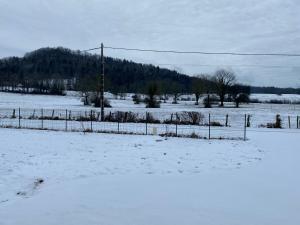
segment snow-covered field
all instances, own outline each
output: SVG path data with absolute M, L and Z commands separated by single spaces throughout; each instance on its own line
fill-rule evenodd
M 146 111 L 152 113 L 155 118 L 166 119 L 170 119 L 171 114 L 173 113 L 185 111 L 195 111 L 203 113 L 205 117 L 204 119 L 207 123 L 209 113 L 210 113 L 213 121 L 217 121 L 224 124 L 227 113 L 229 117 L 229 125 L 232 127 L 242 128 L 244 124 L 244 115 L 246 114 L 251 115 L 251 126 L 256 128 L 263 124 L 264 125 L 271 122 L 274 122 L 276 114 L 280 114 L 283 122 L 283 127 L 288 128 L 288 117 L 290 117 L 291 124 L 291 128 L 297 128 L 297 116 L 300 116 L 300 104 L 295 105 L 289 104 L 253 104 L 243 105 L 239 108 L 229 107 L 222 108 L 216 107 L 210 109 L 206 109 L 202 107 L 195 106 L 193 101 L 180 101 L 178 105 L 171 104 L 171 100 L 167 103 L 162 103 L 161 108 L 155 109 L 145 109 L 145 104 L 135 105 L 129 96 L 126 100 L 114 99 L 109 99 L 113 108 L 106 109 L 106 113 L 117 111 L 131 111 L 137 113 L 141 116 L 145 116 Z M 46 109 L 51 109 L 60 110 L 64 116 L 66 108 L 74 113 L 87 111 L 88 113 L 91 109 L 96 110 L 91 107 L 83 106 L 79 96 L 72 93 L 71 95 L 63 96 L 24 95 L 7 93 L 0 93 L 0 117 L 4 115 L 12 113 L 12 109 L 16 109 L 20 107 L 25 110 L 25 109 L 31 113 L 35 110 L 38 114 L 41 108 Z M 277 99 L 275 98 L 295 100 L 300 99 L 300 95 L 256 95 L 254 97 L 264 101 L 268 99 Z
M 141 225 L 161 224 L 168 225 L 196 224 L 221 225 L 280 225 L 284 224 L 295 225 L 300 224 L 300 179 L 298 174 L 300 170 L 299 133 L 267 132 L 249 132 L 250 140 L 246 142 L 238 141 L 214 141 L 175 138 L 166 139 L 155 136 L 135 136 L 103 134 L 90 134 L 8 129 L 0 129 L 0 225 L 62 224 L 67 225 L 95 224 L 116 225 L 136 224 Z
M 298 150 L 300 130 L 280 130 L 257 128 L 261 123 L 274 122 L 275 114 L 281 114 L 284 124 L 287 128 L 287 116 L 291 116 L 292 128 L 295 128 L 295 117 L 300 114 L 300 105 L 249 104 L 238 109 L 229 107 L 206 109 L 194 106 L 193 102 L 182 101 L 177 106 L 170 103 L 162 104 L 162 108 L 148 110 L 156 116 L 163 117 L 175 112 L 186 111 L 198 111 L 206 115 L 212 113 L 212 120 L 223 120 L 228 113 L 230 128 L 212 128 L 212 135 L 227 132 L 237 132 L 240 138 L 243 134 L 242 125 L 244 121 L 244 114 L 250 114 L 252 125 L 247 131 L 248 141 L 228 140 L 206 140 L 179 138 L 164 138 L 157 136 L 146 136 L 59 132 L 35 130 L 9 129 L 0 128 L 0 225 L 33 225 L 37 224 L 52 225 L 56 224 L 73 225 L 89 224 L 122 225 L 159 225 L 203 224 L 214 225 L 296 225 L 300 224 L 300 179 L 297 173 L 300 169 L 300 151 Z M 93 108 L 83 106 L 77 95 L 58 96 L 25 95 L 0 93 L 0 124 L 11 123 L 18 124 L 18 118 L 5 117 L 8 111 L 11 115 L 13 109 L 20 107 L 30 113 L 41 108 L 64 113 L 66 109 L 76 112 L 89 111 Z M 134 105 L 130 99 L 124 100 L 111 99 L 112 111 L 130 111 L 145 114 L 144 105 Z M 90 122 L 68 121 L 68 129 L 89 128 Z M 30 120 L 23 117 L 20 121 L 23 126 L 42 126 L 42 120 Z M 51 121 L 43 120 L 43 126 L 57 126 L 64 129 L 65 120 Z M 93 129 L 102 129 L 108 125 L 117 130 L 116 124 L 93 122 Z M 144 131 L 145 124 L 120 124 L 121 131 L 127 126 Z M 151 126 L 159 126 L 158 133 L 165 129 L 173 129 L 175 125 L 149 125 L 149 133 L 153 132 Z M 207 134 L 207 126 L 190 126 L 201 134 Z
M 92 107 L 83 106 L 83 104 L 80 100 L 80 94 L 75 92 L 70 92 L 65 96 L 34 95 L 19 94 L 0 92 L 0 108 L 14 108 L 18 107 L 25 108 L 34 108 L 38 109 L 42 108 L 47 109 L 72 109 L 74 110 L 89 109 Z M 106 97 L 110 100 L 113 109 L 120 110 L 144 110 L 145 108 L 144 104 L 136 105 L 134 104 L 131 97 L 129 97 L 133 94 L 129 94 L 126 98 L 126 100 L 114 99 L 112 94 L 106 93 Z M 173 111 L 173 112 L 185 110 L 191 110 L 196 108 L 200 108 L 194 105 L 194 101 L 178 101 L 181 103 L 176 105 L 170 103 L 172 99 L 170 99 L 168 103 L 162 104 L 162 108 L 158 109 L 146 109 L 154 112 L 158 110 L 159 111 Z M 292 94 L 274 95 L 276 94 L 252 94 L 250 98 L 261 100 L 259 101 L 282 100 L 288 100 L 297 102 L 300 101 L 300 95 Z M 257 107 L 262 109 L 273 110 L 284 108 L 291 111 L 300 110 L 300 105 L 283 105 L 285 106 L 274 104 L 252 104 L 248 105 L 241 105 L 241 109 L 235 109 L 238 110 L 242 110 L 245 108 L 247 109 Z M 180 96 L 186 98 L 194 98 L 191 94 L 190 96 Z

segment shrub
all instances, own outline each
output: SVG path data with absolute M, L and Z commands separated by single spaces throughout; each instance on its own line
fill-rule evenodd
M 198 112 L 193 112 L 194 111 L 190 112 L 183 112 L 179 114 L 180 125 L 181 124 L 194 125 L 198 125 L 203 122 L 204 116 L 202 113 Z
M 279 114 L 277 114 L 275 119 L 275 123 L 267 123 L 267 126 L 265 127 L 270 128 L 275 128 L 279 129 L 282 128 L 282 122 L 281 118 Z
M 145 99 L 146 107 L 147 108 L 160 108 L 160 103 L 155 97 L 153 98 L 147 98 Z
M 245 93 L 241 93 L 237 94 L 234 98 L 234 99 L 237 109 L 241 103 L 246 103 L 248 104 L 250 100 L 249 97 L 249 95 Z
M 16 110 L 14 109 L 12 114 L 11 119 L 15 119 L 16 117 Z
M 198 112 L 190 111 L 192 112 L 185 112 L 187 111 L 179 113 L 173 114 L 172 112 L 170 119 L 167 119 L 163 121 L 163 123 L 168 124 L 174 124 L 191 125 L 198 125 L 202 123 L 203 123 L 204 116 L 202 113 Z
M 94 97 L 96 98 L 91 99 L 91 103 L 93 103 L 94 107 L 99 108 L 100 106 L 100 101 L 99 97 Z M 111 108 L 112 106 L 110 104 L 109 100 L 105 98 L 104 99 L 104 107 L 107 108 Z
M 147 113 L 146 120 L 145 122 L 150 123 L 158 124 L 161 123 L 160 120 L 154 118 L 154 117 L 151 113 Z
M 141 98 L 139 94 L 136 94 L 132 96 L 132 97 L 134 104 L 140 104 L 141 102 Z
M 137 113 L 130 112 L 126 112 L 118 111 L 113 113 L 111 112 L 107 115 L 105 117 L 105 121 L 112 122 L 129 123 L 134 123 L 139 122 L 138 115 Z
M 282 122 L 281 118 L 279 114 L 277 114 L 276 117 L 275 128 L 282 128 Z
M 211 121 L 210 124 L 210 126 L 214 126 L 221 127 L 223 126 L 220 122 L 216 121 Z

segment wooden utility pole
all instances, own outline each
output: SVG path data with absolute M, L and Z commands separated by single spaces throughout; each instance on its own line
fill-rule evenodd
M 101 61 L 102 69 L 100 83 L 100 99 L 101 115 L 101 121 L 104 121 L 104 57 L 103 52 L 104 46 L 102 42 L 101 44 Z

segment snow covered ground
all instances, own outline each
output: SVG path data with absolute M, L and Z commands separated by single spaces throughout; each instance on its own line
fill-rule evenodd
M 226 115 L 229 114 L 229 126 L 242 128 L 244 124 L 244 115 L 247 114 L 251 115 L 251 127 L 258 127 L 275 121 L 276 114 L 280 114 L 283 122 L 283 127 L 288 128 L 288 118 L 290 115 L 291 127 L 296 128 L 297 116 L 300 116 L 300 104 L 296 105 L 288 104 L 255 104 L 243 105 L 239 108 L 229 107 L 222 108 L 216 107 L 210 109 L 206 109 L 202 107 L 195 106 L 193 101 L 180 101 L 179 104 L 175 105 L 170 102 L 161 104 L 161 108 L 155 109 L 145 109 L 145 104 L 135 105 L 131 99 L 127 98 L 126 100 L 114 99 L 110 99 L 112 108 L 106 109 L 106 113 L 117 111 L 131 111 L 137 113 L 144 118 L 146 111 L 152 113 L 155 118 L 166 119 L 170 119 L 171 114 L 173 113 L 185 111 L 196 111 L 204 114 L 206 123 L 208 119 L 208 114 L 210 113 L 213 121 L 217 121 L 224 124 Z M 11 115 L 13 110 L 21 107 L 23 113 L 26 109 L 31 114 L 35 111 L 40 114 L 41 108 L 48 109 L 51 115 L 53 108 L 57 114 L 59 109 L 64 117 L 66 109 L 78 114 L 85 111 L 89 112 L 91 109 L 95 110 L 95 108 L 83 106 L 79 96 L 73 94 L 65 96 L 26 95 L 7 93 L 0 93 L 0 123 L 3 116 Z M 272 99 L 276 98 L 293 100 L 300 99 L 300 95 L 284 95 L 280 96 L 276 95 L 254 95 L 254 97 L 264 101 L 268 99 Z
M 30 225 L 39 224 L 50 225 L 54 224 L 75 225 L 87 224 L 124 225 L 159 225 L 205 224 L 212 225 L 280 225 L 284 224 L 295 225 L 300 224 L 300 180 L 298 173 L 300 169 L 299 132 L 284 133 L 280 131 L 266 132 L 249 132 L 250 140 L 246 142 L 240 141 L 217 141 L 171 138 L 166 139 L 155 136 L 136 136 L 101 134 L 89 134 L 26 130 L 0 129 L 0 225 Z
M 0 108 L 14 108 L 18 107 L 25 108 L 34 108 L 41 109 L 39 108 L 50 109 L 71 109 L 75 110 L 85 109 L 89 109 L 92 107 L 83 106 L 83 104 L 80 100 L 80 94 L 76 92 L 68 92 L 66 96 L 37 95 L 20 94 L 0 92 Z M 106 97 L 110 100 L 113 109 L 120 110 L 145 110 L 145 104 L 135 105 L 133 102 L 131 96 L 134 94 L 128 94 L 126 100 L 114 99 L 111 93 L 105 93 Z M 281 100 L 286 100 L 298 102 L 300 101 L 300 95 L 292 94 L 274 95 L 276 94 L 252 94 L 250 98 L 257 99 L 260 101 Z M 162 108 L 158 109 L 151 109 L 154 111 L 166 111 L 164 110 L 172 111 L 176 111 L 189 110 L 194 109 L 199 107 L 195 106 L 193 101 L 178 101 L 181 103 L 176 105 L 171 104 L 172 98 L 168 103 L 162 104 Z M 249 105 L 241 105 L 241 108 L 252 108 L 255 106 L 260 105 L 259 108 L 270 109 L 270 110 L 274 109 L 283 108 L 282 105 L 272 104 L 251 104 Z M 300 109 L 300 105 L 284 105 L 284 108 L 291 110 L 291 111 Z M 193 95 L 187 96 L 185 95 L 180 97 L 189 98 L 193 99 Z

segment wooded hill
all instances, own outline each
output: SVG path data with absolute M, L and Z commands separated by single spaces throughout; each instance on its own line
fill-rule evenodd
M 98 84 L 99 74 L 101 70 L 100 56 L 94 55 L 59 47 L 60 48 L 44 48 L 28 53 L 23 57 L 14 57 L 4 58 L 0 60 L 0 86 L 5 86 L 16 87 L 19 85 L 26 88 L 35 88 L 39 87 L 45 89 L 56 81 L 68 80 L 68 88 L 76 90 L 97 90 Z M 105 75 L 106 91 L 110 91 L 114 93 L 126 92 L 137 93 L 135 92 L 144 93 L 150 82 L 157 82 L 162 92 L 172 93 L 176 88 L 176 92 L 185 93 L 193 93 L 193 82 L 195 78 L 171 70 L 158 67 L 153 65 L 136 63 L 131 61 L 118 59 L 109 57 L 105 57 Z M 288 89 L 269 87 L 254 87 L 251 92 L 254 93 L 274 93 L 278 94 L 285 93 L 296 93 L 300 94 L 300 89 Z
M 27 86 L 32 86 L 38 81 L 61 79 L 66 80 L 74 80 L 73 89 L 89 89 L 94 90 L 97 86 L 97 82 L 101 69 L 100 56 L 88 54 L 63 48 L 43 48 L 26 54 L 23 58 L 15 57 L 5 58 L 0 60 L 0 85 L 13 86 L 20 84 Z M 106 90 L 114 92 L 143 92 L 148 83 L 155 81 L 162 84 L 166 83 L 169 87 L 177 84 L 182 92 L 189 92 L 192 80 L 190 77 L 171 70 L 161 68 L 151 65 L 136 63 L 127 60 L 123 60 L 107 57 L 105 57 L 105 76 Z

